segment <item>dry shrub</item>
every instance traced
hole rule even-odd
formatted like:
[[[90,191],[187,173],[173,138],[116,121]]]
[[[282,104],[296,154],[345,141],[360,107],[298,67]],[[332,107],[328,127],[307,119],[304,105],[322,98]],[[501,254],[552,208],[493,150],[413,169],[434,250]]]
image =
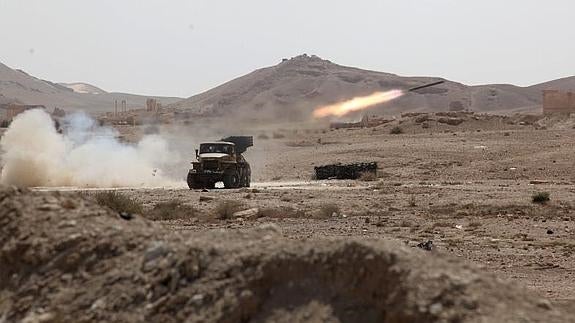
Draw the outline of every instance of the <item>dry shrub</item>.
[[[258,136],[257,138],[261,140],[265,140],[269,139],[269,136],[267,134],[263,133],[259,135]]]
[[[315,143],[308,141],[296,141],[292,142],[286,142],[285,145],[289,147],[312,147],[316,145]]]
[[[482,223],[478,221],[470,222],[468,226],[473,229],[476,229],[482,226]]]
[[[278,132],[274,132],[273,135],[273,139],[281,139],[285,138],[285,135],[281,133]]]
[[[240,211],[244,208],[244,204],[238,201],[232,200],[226,200],[219,202],[219,203],[214,210],[214,214],[217,219],[221,219],[223,220],[232,218],[233,214]]]
[[[317,214],[318,218],[324,219],[332,217],[334,214],[338,215],[341,213],[340,209],[337,205],[332,203],[328,203],[321,206],[320,207]]]
[[[402,128],[398,126],[396,126],[392,128],[391,127],[390,134],[402,134],[404,132]]]
[[[536,192],[532,197],[532,202],[538,204],[545,204],[550,201],[550,193],[548,192]]]
[[[196,216],[197,210],[191,206],[183,204],[180,200],[171,200],[171,201],[158,203],[148,212],[147,211],[146,217],[152,220],[171,220],[188,218]]]
[[[142,204],[135,200],[123,194],[116,191],[107,191],[105,192],[99,192],[94,195],[95,200],[99,205],[107,207],[119,213],[123,212],[131,214],[143,214],[143,208]]]
[[[413,194],[411,195],[410,196],[408,201],[408,205],[411,207],[415,207],[417,206],[416,199],[414,194]]]
[[[359,178],[360,181],[369,182],[370,182],[374,181],[378,179],[377,173],[375,172],[362,172]]]
[[[306,216],[304,211],[300,210],[290,207],[281,207],[277,208],[265,208],[258,211],[257,217],[259,218],[263,217],[270,218],[303,218]]]

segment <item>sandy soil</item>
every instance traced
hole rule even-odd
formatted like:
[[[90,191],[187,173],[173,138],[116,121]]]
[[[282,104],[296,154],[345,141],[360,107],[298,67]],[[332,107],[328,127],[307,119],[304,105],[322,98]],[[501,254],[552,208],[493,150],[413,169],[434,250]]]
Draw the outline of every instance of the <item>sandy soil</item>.
[[[575,300],[574,268],[575,236],[574,186],[575,174],[572,170],[572,159],[575,149],[571,143],[575,132],[565,119],[561,122],[546,120],[534,122],[519,118],[460,115],[465,121],[457,127],[432,121],[439,116],[429,115],[428,128],[423,128],[415,116],[406,117],[391,124],[371,129],[337,130],[290,130],[276,131],[276,135],[263,131],[270,139],[260,139],[246,157],[253,162],[256,182],[252,190],[218,190],[203,192],[176,189],[126,190],[129,194],[151,207],[157,202],[178,199],[209,215],[220,200],[241,200],[245,208],[278,209],[276,218],[240,219],[225,221],[206,221],[196,218],[165,223],[175,230],[208,231],[221,227],[251,227],[262,221],[272,221],[280,226],[284,235],[290,238],[361,236],[395,238],[412,245],[432,239],[438,252],[451,254],[482,265],[488,270],[518,282],[554,300],[565,301]],[[313,167],[330,162],[377,161],[380,167],[379,179],[371,182],[351,181],[312,181]],[[546,205],[533,204],[531,199],[534,192],[551,192],[551,202]],[[318,219],[317,212],[333,204],[340,210],[333,218]],[[400,125],[405,133],[398,135],[389,135],[389,128]],[[200,201],[201,195],[210,197]]]
[[[276,224],[283,239],[298,241],[312,239],[316,241],[337,238],[378,238],[391,239],[412,248],[422,242],[433,241],[434,249],[428,254],[432,258],[444,255],[471,263],[516,285],[523,286],[548,299],[556,306],[572,313],[575,303],[575,203],[575,176],[572,167],[574,129],[572,119],[556,119],[521,117],[502,117],[459,114],[446,116],[436,115],[410,115],[383,126],[368,129],[332,130],[321,128],[272,130],[264,128],[252,129],[257,138],[255,147],[246,154],[254,172],[254,184],[250,189],[198,191],[178,188],[118,189],[150,208],[161,202],[176,200],[195,208],[196,212],[173,220],[155,221],[171,232],[207,236],[217,239],[227,229],[254,229],[268,223]],[[314,166],[336,162],[350,162],[354,161],[377,161],[380,167],[379,178],[369,181],[311,181]],[[227,201],[239,201],[239,212],[226,219],[218,219],[218,208]],[[534,204],[531,197],[538,192],[549,192],[551,199],[547,204]],[[438,121],[442,117],[463,119],[459,126],[451,126]],[[402,127],[403,134],[391,135],[390,129],[396,126]]]

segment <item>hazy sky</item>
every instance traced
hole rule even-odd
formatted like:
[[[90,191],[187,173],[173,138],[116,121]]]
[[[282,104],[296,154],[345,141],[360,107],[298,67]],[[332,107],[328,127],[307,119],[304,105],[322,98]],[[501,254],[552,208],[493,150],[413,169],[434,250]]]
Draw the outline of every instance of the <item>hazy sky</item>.
[[[282,58],[295,56],[303,53],[314,54],[340,64],[404,75],[439,76],[469,84],[496,83],[510,83],[528,85],[575,74],[575,29],[573,25],[575,0],[366,0],[343,1],[331,0],[291,0],[285,1],[255,0],[0,0],[0,62],[15,68],[20,68],[38,77],[59,82],[84,81],[107,90],[160,95],[190,96],[261,67],[277,64]]]

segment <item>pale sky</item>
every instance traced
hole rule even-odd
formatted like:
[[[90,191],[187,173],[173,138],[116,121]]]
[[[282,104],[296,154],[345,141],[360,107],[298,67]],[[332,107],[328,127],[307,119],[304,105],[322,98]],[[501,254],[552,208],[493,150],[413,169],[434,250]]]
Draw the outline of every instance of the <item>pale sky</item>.
[[[0,62],[26,71],[35,76],[57,82],[88,82],[106,90],[152,95],[191,96],[259,68],[277,64],[283,59],[304,53],[313,54],[340,64],[410,76],[438,76],[468,84],[507,83],[530,85],[557,78],[575,75],[575,29],[573,25],[575,0],[364,0],[345,1],[329,0],[53,0],[0,0]]]

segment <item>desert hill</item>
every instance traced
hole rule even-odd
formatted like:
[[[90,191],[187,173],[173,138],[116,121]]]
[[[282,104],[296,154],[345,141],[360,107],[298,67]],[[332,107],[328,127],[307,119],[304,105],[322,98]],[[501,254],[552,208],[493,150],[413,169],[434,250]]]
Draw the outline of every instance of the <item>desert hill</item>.
[[[120,101],[126,100],[128,108],[132,108],[143,107],[148,97],[136,95],[120,93],[108,93],[94,86],[84,83],[58,84],[36,78],[22,71],[18,70],[12,69],[5,65],[0,63],[0,103],[19,102],[25,104],[36,104],[43,105],[51,110],[56,107],[68,110],[83,110],[92,113],[97,113],[114,110],[114,100]],[[156,97],[163,104],[169,104],[178,101],[178,98]]]
[[[532,89],[541,90],[550,89],[566,91],[571,91],[575,90],[575,76],[571,76],[539,84],[529,87]]]
[[[72,90],[76,93],[89,94],[106,94],[107,92],[97,87],[90,84],[84,83],[59,83],[59,85],[61,85]]]
[[[392,74],[365,70],[338,65],[315,56],[302,55],[289,60],[285,59],[278,65],[260,69],[210,90],[177,103],[172,106],[198,114],[222,115],[232,111],[239,114],[260,118],[302,119],[308,117],[315,108],[355,97],[392,89],[404,89],[444,79],[432,77],[405,77]],[[524,112],[537,112],[541,107],[541,89],[556,86],[554,82],[528,87],[521,87],[505,84],[471,86],[446,80],[445,84],[406,95],[395,101],[372,108],[370,112],[381,114],[395,114],[408,111],[422,111],[431,112],[468,109],[478,112],[503,113]],[[561,85],[560,88],[575,88],[575,77],[569,79],[553,81]]]

